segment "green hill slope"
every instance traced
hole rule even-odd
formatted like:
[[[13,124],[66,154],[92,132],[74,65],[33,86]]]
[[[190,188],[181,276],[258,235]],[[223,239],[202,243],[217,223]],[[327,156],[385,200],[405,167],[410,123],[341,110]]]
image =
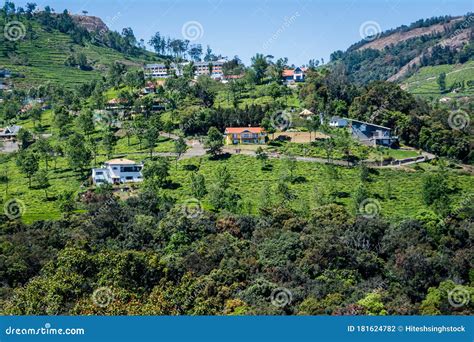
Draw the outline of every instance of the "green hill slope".
[[[16,77],[12,78],[13,86],[19,88],[27,88],[45,83],[49,81],[69,87],[100,78],[109,66],[116,61],[131,66],[140,66],[147,61],[156,59],[153,53],[143,51],[138,57],[128,56],[110,48],[98,46],[87,42],[83,46],[74,43],[71,37],[56,30],[48,32],[36,22],[32,26],[35,36],[34,40],[26,38],[15,42],[16,50],[12,51],[11,47],[0,43],[0,69],[5,68],[12,71]],[[88,64],[92,66],[92,70],[88,71],[82,70],[77,67],[66,66],[65,62],[68,56],[84,53],[87,58]]]
[[[402,87],[413,94],[429,97],[437,98],[442,97],[457,97],[474,96],[474,61],[470,61],[464,64],[429,66],[421,68],[413,75],[402,82]],[[445,93],[441,93],[437,81],[438,77],[442,73],[446,73],[446,89],[454,89]]]

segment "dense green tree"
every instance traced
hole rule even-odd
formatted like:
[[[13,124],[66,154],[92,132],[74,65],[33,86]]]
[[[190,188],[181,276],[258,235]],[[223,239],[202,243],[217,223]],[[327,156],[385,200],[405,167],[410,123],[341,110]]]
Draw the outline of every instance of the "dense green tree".
[[[117,141],[117,139],[112,129],[108,128],[103,132],[102,139],[102,144],[106,154],[108,158],[111,158],[113,154]]]
[[[35,142],[34,147],[37,152],[39,156],[45,163],[45,169],[48,170],[49,166],[49,162],[53,157],[54,152],[53,148],[50,143],[49,140],[45,139],[39,139],[39,140]]]
[[[437,79],[437,83],[440,91],[442,93],[446,92],[446,73],[442,72],[444,73],[440,73]]]
[[[182,137],[179,137],[174,143],[174,151],[176,154],[176,169],[177,167],[179,158],[185,153],[187,149],[187,145],[185,141]]]
[[[255,72],[255,80],[257,84],[261,84],[265,75],[266,72],[269,65],[267,58],[267,57],[262,54],[258,53],[253,57],[251,59],[251,65],[253,69]]]
[[[28,184],[31,189],[31,181],[33,176],[39,169],[39,165],[38,158],[36,154],[27,150],[25,151],[21,151],[17,156],[16,164],[20,168],[21,172],[25,174],[28,178]]]
[[[208,132],[206,140],[204,145],[207,150],[208,153],[215,157],[216,156],[221,153],[222,147],[224,146],[223,137],[222,135],[216,127],[211,127]]]
[[[165,158],[159,157],[155,157],[154,159],[149,161],[145,163],[143,170],[143,176],[146,182],[150,187],[155,189],[163,187],[168,182],[169,172],[169,161]]]
[[[89,109],[83,109],[77,117],[76,120],[77,127],[81,133],[87,136],[88,136],[93,133],[95,128],[93,114],[91,110]]]
[[[145,142],[145,148],[147,148],[148,149],[150,154],[150,159],[153,155],[153,152],[159,138],[159,131],[156,127],[152,126],[145,130],[145,134],[144,138]]]
[[[23,150],[27,149],[34,141],[34,138],[30,131],[27,130],[22,128],[18,133],[17,138],[19,142],[20,148]]]
[[[75,133],[70,136],[65,145],[65,150],[69,165],[72,169],[82,171],[89,166],[91,159],[91,152],[86,148],[85,139],[81,134]]]
[[[207,192],[205,178],[202,174],[198,173],[192,173],[191,176],[191,189],[192,193],[196,198],[201,199],[207,194]]]
[[[48,174],[46,170],[39,170],[35,175],[35,180],[37,184],[37,187],[44,190],[45,195],[45,199],[48,200],[48,194],[47,190],[50,185]]]

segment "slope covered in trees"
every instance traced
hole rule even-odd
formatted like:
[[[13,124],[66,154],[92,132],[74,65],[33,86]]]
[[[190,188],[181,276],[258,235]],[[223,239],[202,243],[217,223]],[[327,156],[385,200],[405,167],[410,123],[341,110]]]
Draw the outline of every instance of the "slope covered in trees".
[[[454,18],[449,16],[417,21],[409,26],[402,26],[396,29],[386,31],[365,39],[353,45],[346,51],[337,51],[331,54],[330,61],[335,64],[342,63],[347,70],[351,80],[359,84],[365,84],[377,80],[399,80],[416,72],[421,67],[448,64],[464,63],[474,58],[473,41],[473,32],[474,22],[472,14],[467,13],[464,17]],[[406,35],[414,30],[418,34]],[[404,33],[407,39],[401,39]]]
[[[33,3],[26,9],[18,8],[11,2],[7,2],[0,11],[0,28],[9,34],[0,34],[0,69],[6,69],[12,72],[11,81],[14,87],[29,88],[48,82],[59,84],[69,87],[101,79],[103,73],[109,69],[112,64],[118,62],[132,66],[141,67],[145,61],[160,60],[152,53],[148,52],[141,48],[131,29],[127,28],[120,34],[113,31],[102,29],[95,31],[89,31],[70,15],[67,11],[56,15],[48,5],[43,11],[35,11],[36,7]]]

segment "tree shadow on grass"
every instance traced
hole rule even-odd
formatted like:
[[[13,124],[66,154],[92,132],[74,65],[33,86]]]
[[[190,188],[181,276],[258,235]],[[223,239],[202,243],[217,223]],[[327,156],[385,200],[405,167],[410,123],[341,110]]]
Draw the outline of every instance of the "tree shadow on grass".
[[[214,161],[225,160],[229,159],[231,156],[231,154],[229,153],[224,153],[213,156],[210,156],[209,159],[210,160]]]
[[[195,171],[199,170],[199,167],[195,165],[191,164],[188,164],[183,166],[183,169],[187,171]]]
[[[164,189],[175,190],[181,187],[181,185],[182,184],[171,181],[168,181],[168,182],[164,184],[162,188]]]

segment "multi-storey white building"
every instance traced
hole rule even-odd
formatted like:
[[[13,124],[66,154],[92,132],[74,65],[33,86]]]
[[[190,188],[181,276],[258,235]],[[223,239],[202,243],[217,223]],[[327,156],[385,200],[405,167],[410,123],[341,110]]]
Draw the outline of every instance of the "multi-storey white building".
[[[138,164],[134,161],[126,159],[113,159],[104,163],[103,168],[98,168],[92,169],[92,179],[94,184],[100,184],[104,183],[113,184],[118,184],[130,182],[140,182],[144,179],[142,175],[143,164]]]
[[[224,76],[223,73],[223,64],[227,61],[225,60],[217,60],[219,61],[209,62],[197,62],[194,64],[196,68],[195,73],[196,76],[207,75],[211,76],[213,78],[221,78]]]
[[[149,64],[145,65],[144,70],[144,74],[146,78],[165,78],[169,77],[172,72],[179,76],[183,75],[183,70],[185,66],[189,64],[189,62],[176,64],[172,63],[169,67],[169,71],[165,64]],[[222,68],[226,60],[217,60],[219,61],[207,62],[194,62],[195,72],[195,76],[208,75],[213,78],[219,79],[224,77]],[[210,74],[210,69],[213,71]],[[212,65],[212,68],[209,66]]]

